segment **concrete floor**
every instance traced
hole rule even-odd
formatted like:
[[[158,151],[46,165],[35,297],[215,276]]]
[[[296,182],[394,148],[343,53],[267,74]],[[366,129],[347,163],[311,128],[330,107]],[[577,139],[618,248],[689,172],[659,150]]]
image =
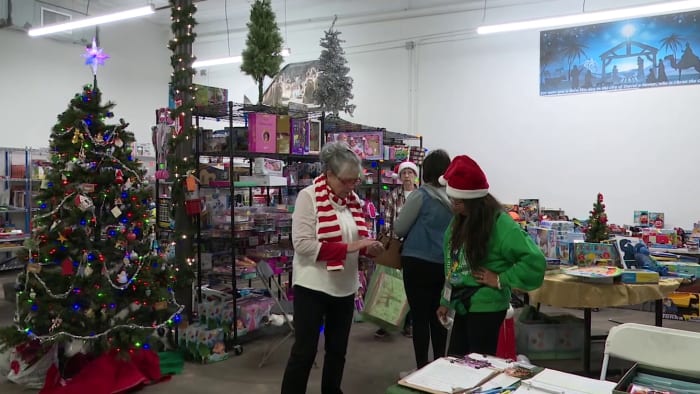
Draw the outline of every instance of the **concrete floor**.
[[[262,369],[257,366],[267,346],[279,337],[263,337],[244,345],[244,352],[225,361],[208,365],[187,363],[183,373],[164,383],[145,388],[143,392],[147,394],[167,393],[171,394],[199,392],[208,393],[231,393],[266,394],[279,393],[281,380],[291,344],[290,340],[274,354]],[[411,340],[400,335],[394,335],[386,339],[378,340],[372,335],[377,328],[367,323],[355,323],[352,329],[344,378],[343,388],[346,394],[379,394],[398,380],[398,373],[414,368],[414,361]],[[653,324],[653,313],[624,309],[610,308],[593,313],[593,335],[605,334],[615,323],[608,320]],[[537,361],[538,365],[571,372],[582,371],[580,360],[559,360],[555,361]],[[320,383],[323,354],[320,350],[316,360],[320,366],[312,371],[308,393],[320,393]],[[7,325],[11,320],[15,305],[9,302],[0,301],[0,325]],[[32,392],[7,381],[0,377],[0,394],[10,394]],[[664,320],[666,326],[700,332],[700,324]],[[592,368],[600,370],[603,342],[593,343]],[[612,381],[630,364],[618,361],[611,364],[610,375]],[[9,274],[2,274],[0,278],[0,283],[13,279]],[[545,312],[561,312],[564,310],[542,307]],[[582,311],[574,310],[564,311],[582,317]]]

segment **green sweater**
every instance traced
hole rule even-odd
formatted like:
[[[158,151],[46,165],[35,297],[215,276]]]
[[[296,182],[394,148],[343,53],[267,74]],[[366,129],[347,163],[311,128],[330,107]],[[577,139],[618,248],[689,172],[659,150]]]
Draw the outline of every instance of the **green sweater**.
[[[494,226],[489,244],[488,253],[483,267],[498,274],[500,279],[501,289],[485,286],[478,290],[471,298],[470,312],[494,312],[508,309],[512,288],[528,291],[534,290],[541,286],[546,268],[546,263],[544,255],[531,239],[509,215],[499,214]],[[457,260],[453,261],[450,244],[452,229],[452,222],[444,236],[444,267],[447,281],[452,284],[453,293],[459,288],[465,286],[476,286],[480,285],[471,274],[471,269],[466,260],[464,249],[461,249]],[[450,303],[447,299],[441,298],[441,305],[455,309],[457,313],[462,315],[467,312],[462,302],[456,300]]]

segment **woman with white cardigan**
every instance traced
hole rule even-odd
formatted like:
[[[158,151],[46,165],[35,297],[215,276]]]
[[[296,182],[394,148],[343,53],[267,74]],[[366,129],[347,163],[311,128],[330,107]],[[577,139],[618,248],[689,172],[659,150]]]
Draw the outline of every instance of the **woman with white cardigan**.
[[[360,200],[353,188],[359,183],[362,169],[359,157],[343,142],[325,144],[319,156],[324,168],[322,175],[315,179],[312,185],[300,191],[296,201],[292,225],[292,240],[295,252],[293,260],[294,310],[295,339],[282,382],[282,394],[306,393],[308,378],[316,356],[321,327],[324,326],[325,352],[321,389],[323,394],[342,394],[341,384],[349,335],[354,313],[354,296],[359,287],[358,268],[358,258],[361,253],[376,256],[383,252],[383,244],[369,238]]]

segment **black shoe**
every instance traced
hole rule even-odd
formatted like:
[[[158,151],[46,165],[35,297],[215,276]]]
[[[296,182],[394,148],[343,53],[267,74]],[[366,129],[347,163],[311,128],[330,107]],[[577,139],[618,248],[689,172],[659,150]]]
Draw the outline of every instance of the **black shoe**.
[[[375,338],[382,339],[380,338],[384,338],[390,334],[385,330],[383,328],[379,328],[374,334]]]

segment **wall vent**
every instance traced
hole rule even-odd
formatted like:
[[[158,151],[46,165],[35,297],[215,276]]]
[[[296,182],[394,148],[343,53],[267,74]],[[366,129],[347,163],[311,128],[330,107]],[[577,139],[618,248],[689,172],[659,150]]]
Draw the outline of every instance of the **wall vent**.
[[[51,9],[45,7],[41,7],[41,27],[52,25],[66,23],[72,21],[72,15],[64,13]]]

